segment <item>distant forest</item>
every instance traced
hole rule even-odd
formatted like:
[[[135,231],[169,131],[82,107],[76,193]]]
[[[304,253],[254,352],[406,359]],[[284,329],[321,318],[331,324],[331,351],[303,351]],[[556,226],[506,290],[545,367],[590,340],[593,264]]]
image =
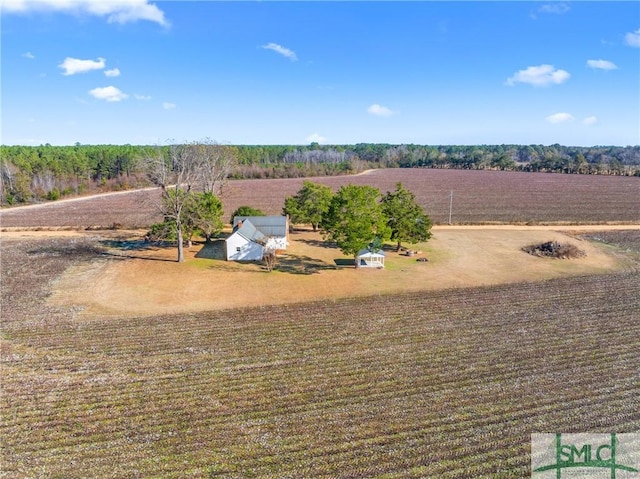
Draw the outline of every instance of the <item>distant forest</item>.
[[[395,145],[388,144],[322,145],[313,143],[306,146],[276,145],[224,145],[235,155],[236,163],[231,174],[231,179],[308,177],[356,173],[371,168],[418,168],[483,169],[579,174],[640,176],[640,146],[610,146],[576,147],[557,145],[489,145],[455,146]],[[65,196],[137,188],[149,185],[142,161],[152,147],[132,145],[95,145],[47,146],[0,146],[0,202],[5,205],[52,200]]]

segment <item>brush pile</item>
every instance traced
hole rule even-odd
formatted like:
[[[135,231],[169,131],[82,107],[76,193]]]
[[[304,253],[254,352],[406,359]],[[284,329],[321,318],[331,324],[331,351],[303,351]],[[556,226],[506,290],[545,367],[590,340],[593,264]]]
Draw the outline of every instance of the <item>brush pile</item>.
[[[556,241],[551,241],[534,245],[529,245],[522,250],[534,256],[561,259],[579,258],[586,256],[586,253],[573,244],[564,243],[560,243]]]

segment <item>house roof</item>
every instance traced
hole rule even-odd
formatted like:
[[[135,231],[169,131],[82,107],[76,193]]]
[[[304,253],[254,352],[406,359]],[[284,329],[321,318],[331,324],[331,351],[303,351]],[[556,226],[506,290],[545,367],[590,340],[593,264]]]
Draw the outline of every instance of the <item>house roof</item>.
[[[284,216],[236,216],[233,221],[234,231],[239,222],[243,222],[243,226],[248,220],[252,224],[254,228],[263,234],[263,236],[286,237],[287,235],[287,218]]]
[[[258,242],[266,236],[261,232],[254,226],[250,220],[246,219],[240,223],[235,225],[233,232],[238,233],[247,239],[256,242]]]
[[[374,251],[370,251],[370,250],[365,248],[359,251],[357,257],[378,257],[378,258],[386,256],[384,252],[381,250]]]

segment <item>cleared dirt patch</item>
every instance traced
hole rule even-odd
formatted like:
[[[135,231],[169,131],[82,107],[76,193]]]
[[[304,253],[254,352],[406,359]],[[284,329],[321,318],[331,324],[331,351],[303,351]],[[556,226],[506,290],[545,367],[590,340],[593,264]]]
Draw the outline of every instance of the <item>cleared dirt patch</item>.
[[[111,260],[78,264],[68,269],[55,284],[50,303],[59,306],[74,306],[86,318],[102,316],[150,315],[282,304],[460,287],[468,287],[526,281],[534,281],[566,276],[604,273],[626,268],[622,258],[607,254],[605,246],[580,240],[562,232],[551,232],[545,229],[459,229],[435,228],[432,240],[415,248],[424,252],[416,257],[407,257],[391,250],[387,251],[386,269],[357,270],[351,266],[352,260],[324,242],[319,234],[308,231],[292,233],[291,246],[279,260],[276,271],[268,273],[261,264],[228,262],[211,258],[212,254],[203,254],[203,245],[197,245],[188,250],[185,264],[175,263],[175,248],[150,246],[133,249],[118,248],[116,243],[102,242],[108,249]],[[585,257],[562,262],[533,257],[523,252],[522,248],[533,242],[550,240],[577,245],[588,253]],[[419,257],[427,257],[429,262],[418,262]]]

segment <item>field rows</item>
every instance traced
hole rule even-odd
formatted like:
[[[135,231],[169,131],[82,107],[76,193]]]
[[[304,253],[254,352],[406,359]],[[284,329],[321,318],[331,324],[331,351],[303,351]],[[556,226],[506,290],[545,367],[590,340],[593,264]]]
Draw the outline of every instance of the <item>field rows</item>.
[[[452,222],[459,223],[567,222],[588,224],[612,222],[640,223],[640,178],[627,177],[491,171],[421,169],[380,169],[362,175],[312,178],[312,181],[328,185],[335,191],[345,184],[371,185],[380,189],[382,193],[393,191],[399,181],[416,195],[416,199],[435,223],[448,223],[451,204],[450,196],[453,191]],[[158,211],[159,190],[148,190],[90,198],[80,201],[51,203],[38,208],[22,208],[0,211],[2,227],[108,227],[113,225],[134,228],[143,228],[162,219]],[[303,178],[293,179],[241,180],[231,181],[222,196],[224,208],[224,222],[239,206],[248,205],[262,210],[268,214],[281,214],[285,197],[293,195],[302,187]]]
[[[62,309],[49,309],[44,302],[49,284],[69,261],[82,261],[82,247],[74,258],[42,255],[35,259],[24,252],[43,250],[28,242],[21,245],[3,245],[3,260],[10,259],[11,280],[3,282],[3,330],[2,353],[3,393],[0,404],[3,469],[0,477],[170,477],[280,478],[287,477],[379,477],[512,478],[529,476],[529,435],[534,432],[575,431],[630,432],[640,430],[640,275],[636,272],[518,284],[236,310],[179,316],[78,320]],[[26,305],[16,299],[27,283],[31,287]]]

